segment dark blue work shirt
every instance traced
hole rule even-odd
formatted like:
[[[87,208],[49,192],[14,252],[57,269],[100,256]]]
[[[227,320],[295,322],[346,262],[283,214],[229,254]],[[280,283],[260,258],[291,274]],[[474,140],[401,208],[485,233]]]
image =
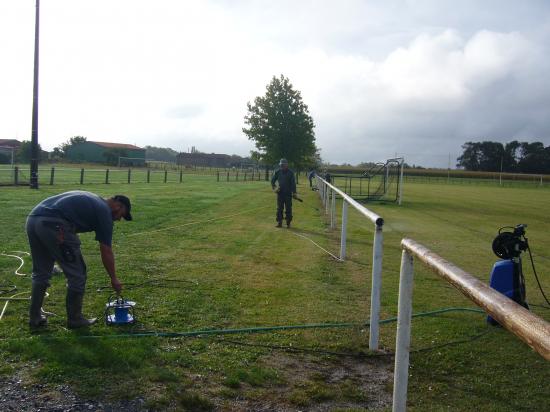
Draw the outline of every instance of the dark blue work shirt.
[[[290,169],[285,170],[279,169],[276,170],[271,179],[271,183],[272,187],[275,187],[275,184],[278,180],[280,191],[281,193],[286,194],[292,194],[296,193],[296,183],[295,176],[294,172]]]
[[[30,216],[58,217],[66,220],[75,225],[77,233],[88,232],[95,232],[95,239],[101,243],[110,246],[112,242],[113,226],[113,222],[111,210],[106,201],[98,195],[84,191],[70,191],[47,198],[40,203],[31,211]]]

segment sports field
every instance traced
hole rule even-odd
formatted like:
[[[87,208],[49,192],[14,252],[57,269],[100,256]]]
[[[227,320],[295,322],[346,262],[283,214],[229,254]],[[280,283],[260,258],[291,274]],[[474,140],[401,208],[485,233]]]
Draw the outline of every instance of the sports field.
[[[121,193],[132,198],[134,222],[116,222],[114,244],[119,277],[126,286],[123,296],[136,302],[137,325],[113,328],[101,322],[86,331],[65,330],[64,276],[55,276],[44,308],[58,315],[50,317],[47,332],[32,336],[27,329],[27,301],[10,301],[0,321],[0,384],[16,377],[29,385],[42,384],[42,391],[58,397],[59,385],[66,385],[82,400],[154,410],[391,410],[395,322],[381,325],[381,352],[368,353],[368,329],[359,325],[369,320],[373,225],[349,208],[347,260],[339,263],[309,240],[338,255],[340,230],[331,230],[317,193],[309,190],[306,179],[300,180],[299,191],[305,202],[294,204],[293,228],[275,229],[275,199],[268,182],[217,182],[215,176],[185,176],[182,182],[43,186],[39,189],[0,187],[0,252],[28,251],[24,229],[26,215],[41,199],[66,190],[84,189],[106,196]],[[371,203],[368,207],[384,218],[384,251],[381,319],[396,317],[401,237],[411,237],[486,282],[495,258],[490,247],[499,227],[525,223],[539,277],[546,294],[550,296],[550,190],[544,187],[499,187],[411,183],[405,184],[403,205]],[[409,398],[409,410],[543,411],[550,405],[550,367],[545,360],[505,330],[487,326],[482,314],[460,311],[413,319]],[[413,313],[427,312],[450,307],[475,308],[459,292],[416,263]],[[89,271],[84,313],[102,318],[110,291],[93,234],[80,235]],[[0,255],[1,298],[30,290],[30,276],[16,276],[19,259]],[[527,255],[523,256],[528,298],[534,312],[550,322],[550,311],[537,287]],[[354,322],[355,327],[293,329],[266,331],[263,327]],[[218,332],[187,337],[169,334],[213,329]],[[229,329],[257,328],[251,333],[222,334]],[[20,273],[30,274],[30,259],[19,252],[26,259]]]

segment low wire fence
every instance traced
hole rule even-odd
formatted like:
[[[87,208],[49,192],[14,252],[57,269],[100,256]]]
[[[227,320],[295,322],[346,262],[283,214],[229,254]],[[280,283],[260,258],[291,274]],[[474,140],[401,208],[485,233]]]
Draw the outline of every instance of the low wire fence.
[[[39,185],[72,184],[147,183],[160,183],[177,182],[181,183],[183,180],[184,171],[175,171],[133,168],[134,169],[121,169],[115,168],[111,169],[50,167],[50,168],[38,168],[38,179]],[[13,168],[0,168],[0,185],[29,185],[30,177],[30,168],[25,168],[15,167]]]
[[[508,187],[522,186],[525,187],[550,187],[550,175],[541,174],[486,172],[479,172],[460,170],[428,169],[416,169],[411,168],[403,170],[403,182],[412,183],[427,183],[444,184],[467,185],[499,186]],[[362,172],[360,168],[332,168],[327,171],[330,175],[348,176],[352,176]],[[344,187],[344,184],[339,184],[340,187]]]
[[[99,168],[92,165],[85,167],[69,167],[62,166],[38,167],[38,179],[39,185],[73,184],[148,183],[183,183],[185,176],[202,176],[214,178],[219,182],[250,181],[258,181],[269,180],[272,174],[272,170],[249,169],[197,167],[189,168],[141,168],[137,167],[131,168]],[[0,186],[14,185],[28,186],[30,181],[30,168],[26,166],[0,167]]]
[[[550,180],[548,176],[544,175],[509,174],[501,177],[497,176],[487,177],[463,176],[457,177],[449,176],[451,177],[427,175],[410,175],[404,174],[403,181],[407,183],[428,183],[439,184],[462,185],[496,186],[509,187],[550,187]]]

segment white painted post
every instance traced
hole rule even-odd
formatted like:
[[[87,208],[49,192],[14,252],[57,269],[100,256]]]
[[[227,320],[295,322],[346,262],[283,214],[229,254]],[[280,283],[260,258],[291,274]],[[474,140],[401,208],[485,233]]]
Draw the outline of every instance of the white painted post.
[[[325,214],[328,214],[329,198],[330,192],[329,192],[330,190],[328,186],[325,186],[324,206],[325,210]]]
[[[331,229],[335,229],[336,225],[336,193],[333,189],[332,192],[331,211]]]
[[[398,205],[401,205],[402,200],[403,188],[403,175],[404,163],[404,159],[401,163],[400,171],[399,184],[398,203]]]
[[[386,195],[389,185],[389,166],[387,161],[385,168],[386,166],[384,185],[384,195]]]
[[[343,198],[342,205],[342,212],[341,235],[341,239],[340,256],[340,260],[344,260],[346,256],[346,247],[347,225],[347,215],[348,205],[347,201]]]
[[[413,258],[411,254],[403,249],[401,264],[399,289],[398,312],[394,377],[393,400],[393,412],[402,412],[406,411],[410,343],[412,308],[413,278]]]
[[[383,240],[383,234],[382,227],[375,225],[373,252],[372,282],[371,295],[370,322],[369,349],[373,351],[378,350],[379,336],[380,303],[382,275]]]

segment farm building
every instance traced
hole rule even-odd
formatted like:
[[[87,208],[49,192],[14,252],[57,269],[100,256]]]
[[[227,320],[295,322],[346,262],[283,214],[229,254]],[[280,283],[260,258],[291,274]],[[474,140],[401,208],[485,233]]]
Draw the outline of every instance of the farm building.
[[[145,165],[146,150],[137,146],[129,144],[114,143],[91,141],[86,141],[72,146],[68,148],[66,156],[68,160],[78,162],[93,162],[118,164],[121,157],[125,159],[124,164]]]
[[[15,139],[0,139],[0,145],[1,147],[5,147],[12,148],[16,150],[21,146],[21,142]]]

